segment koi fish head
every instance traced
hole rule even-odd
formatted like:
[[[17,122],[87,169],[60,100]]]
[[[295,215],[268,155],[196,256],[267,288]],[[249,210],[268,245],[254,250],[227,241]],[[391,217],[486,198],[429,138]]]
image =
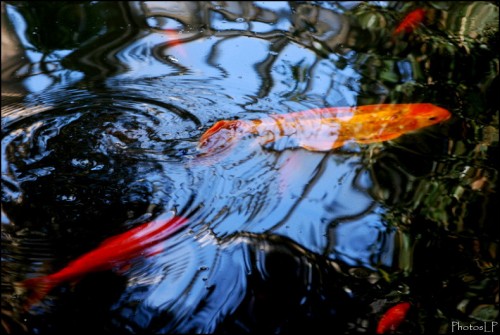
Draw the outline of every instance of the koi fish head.
[[[230,148],[241,138],[244,123],[241,121],[236,120],[228,121],[224,120],[217,122],[202,135],[198,144],[198,149],[204,154],[215,154],[226,150]]]
[[[415,104],[409,105],[410,107],[409,111],[407,115],[408,118],[416,120],[416,127],[421,128],[436,124],[445,121],[451,117],[451,113],[445,109],[432,104],[424,103],[419,104]]]
[[[449,111],[445,109],[429,103],[419,103],[415,104],[410,104],[392,105],[398,110],[390,118],[386,125],[385,132],[389,135],[392,133],[400,135],[434,125],[449,119],[451,115]]]
[[[357,115],[347,122],[355,126],[351,127],[350,132],[345,131],[345,134],[349,134],[350,138],[345,135],[344,141],[352,139],[359,143],[370,143],[390,140],[410,132],[439,123],[448,119],[452,115],[447,110],[429,103],[419,103],[415,104],[403,104],[373,105],[361,106],[357,108]],[[347,124],[344,124],[344,128],[347,128]]]

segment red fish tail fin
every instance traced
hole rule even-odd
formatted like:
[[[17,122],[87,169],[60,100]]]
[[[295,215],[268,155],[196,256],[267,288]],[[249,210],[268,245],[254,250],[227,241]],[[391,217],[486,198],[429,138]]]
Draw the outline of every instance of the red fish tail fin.
[[[25,304],[25,309],[29,309],[33,305],[39,302],[53,289],[56,284],[49,276],[41,276],[43,277],[38,277],[25,280],[19,284],[23,289],[27,290],[27,298]]]

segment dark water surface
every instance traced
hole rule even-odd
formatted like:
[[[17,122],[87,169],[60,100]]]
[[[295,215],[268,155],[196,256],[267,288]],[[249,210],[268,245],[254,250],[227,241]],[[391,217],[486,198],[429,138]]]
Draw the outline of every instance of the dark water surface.
[[[471,326],[490,325],[498,315],[498,196],[496,190],[498,171],[499,63],[498,4],[489,2],[5,2],[2,6],[2,332],[11,334],[100,333],[113,334],[238,333],[373,333],[383,312],[400,301],[410,301],[412,308],[396,333],[421,334],[458,332],[454,325]],[[218,120],[249,119],[322,107],[429,102],[451,111],[450,120],[383,143],[365,144],[350,143],[329,152],[312,152],[301,149],[264,148],[245,141],[219,160],[197,160],[199,137]],[[187,227],[159,244],[158,253],[133,259],[126,268],[85,274],[78,283],[61,283],[27,312],[22,307],[27,296],[14,283],[59,271],[74,259],[97,247],[102,241],[167,213],[188,218]],[[426,10],[424,21],[408,33],[392,34],[406,14],[419,7]]]

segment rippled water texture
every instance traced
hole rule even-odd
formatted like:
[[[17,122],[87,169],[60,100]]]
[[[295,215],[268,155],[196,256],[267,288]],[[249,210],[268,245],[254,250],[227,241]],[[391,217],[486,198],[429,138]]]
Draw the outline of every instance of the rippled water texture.
[[[2,329],[9,334],[93,333],[97,329],[108,334],[225,333],[317,333],[326,328],[339,333],[374,333],[383,312],[400,301],[411,302],[411,310],[395,333],[451,333],[453,322],[469,325],[491,324],[498,315],[498,225],[496,184],[498,173],[498,5],[489,2],[44,2],[2,1]],[[250,135],[222,155],[202,158],[197,144],[203,133],[219,120],[254,119],[317,108],[399,103],[431,103],[451,111],[451,119],[382,143],[361,144],[353,141],[329,152],[314,152],[288,145],[263,146]],[[18,282],[60,271],[71,261],[98,247],[101,242],[168,213],[188,219],[184,228],[140,256],[106,270],[82,274],[80,281],[59,284],[39,303],[25,310],[26,293]],[[401,33],[393,33],[407,13],[418,8],[426,10],[424,20]]]

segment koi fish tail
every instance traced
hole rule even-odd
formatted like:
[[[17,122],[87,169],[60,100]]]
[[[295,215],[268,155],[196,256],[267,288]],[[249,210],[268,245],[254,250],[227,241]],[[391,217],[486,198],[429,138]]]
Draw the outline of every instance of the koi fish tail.
[[[33,305],[39,302],[56,286],[56,282],[48,276],[41,276],[43,277],[38,277],[30,279],[25,280],[19,284],[23,288],[27,291],[27,298],[25,304],[25,309],[29,309]]]
[[[202,135],[199,141],[198,148],[203,154],[213,154],[225,151],[231,148],[239,141],[246,131],[246,124],[242,121],[237,120],[229,121],[222,120],[216,123]]]

